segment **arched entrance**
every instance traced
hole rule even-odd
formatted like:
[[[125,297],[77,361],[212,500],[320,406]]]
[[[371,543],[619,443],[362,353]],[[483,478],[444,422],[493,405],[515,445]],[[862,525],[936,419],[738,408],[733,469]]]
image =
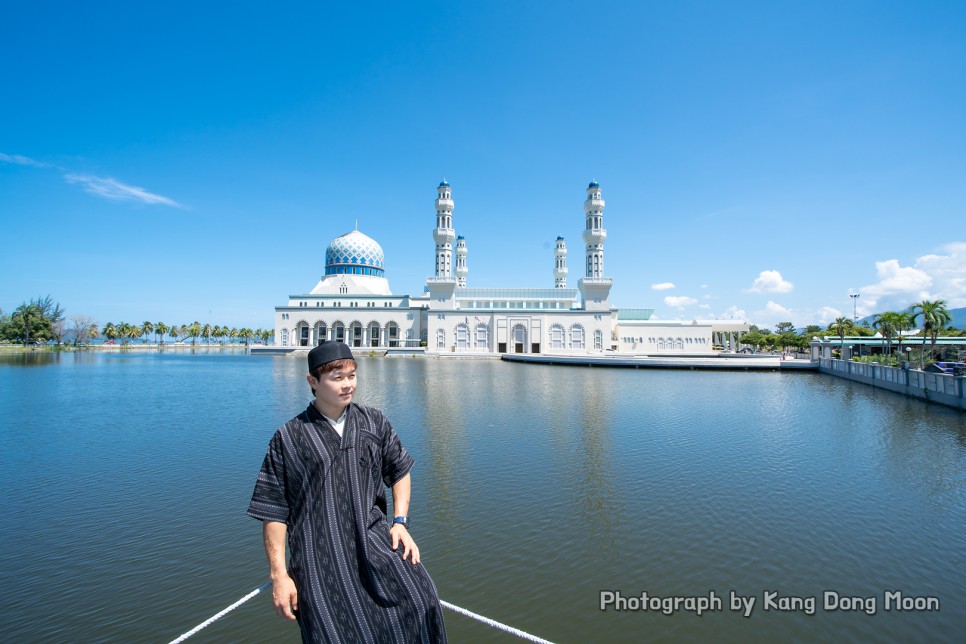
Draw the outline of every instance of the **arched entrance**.
[[[519,323],[514,325],[512,330],[513,346],[513,353],[525,353],[525,349],[527,345],[527,331],[524,325]]]
[[[378,323],[373,321],[368,324],[368,342],[369,346],[374,347],[380,346],[380,327]]]
[[[352,341],[346,343],[353,347],[363,347],[363,327],[360,321],[353,321],[349,328],[349,339]]]

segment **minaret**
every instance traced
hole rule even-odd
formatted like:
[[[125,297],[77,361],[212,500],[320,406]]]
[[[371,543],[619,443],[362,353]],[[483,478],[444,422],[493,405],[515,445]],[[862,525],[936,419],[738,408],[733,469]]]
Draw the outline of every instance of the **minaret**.
[[[556,240],[556,245],[554,253],[555,259],[554,277],[555,279],[555,288],[566,288],[568,270],[566,264],[566,257],[567,253],[566,242],[562,236],[558,236]]]
[[[452,199],[450,186],[444,178],[438,187],[438,196],[435,202],[436,212],[436,228],[433,233],[436,246],[436,259],[435,278],[452,278],[452,244],[455,238],[455,232],[452,226],[452,214],[454,203]]]
[[[586,261],[585,276],[578,281],[578,287],[581,292],[584,310],[609,310],[608,298],[612,280],[604,276],[604,252],[603,247],[607,232],[603,227],[603,212],[605,205],[599,185],[596,181],[591,181],[587,189],[587,198],[584,203],[585,219],[585,229],[582,236],[585,243],[585,251]]]
[[[457,284],[458,288],[466,288],[466,278],[468,273],[467,260],[467,247],[465,239],[462,234],[456,237],[456,267],[455,272],[457,280]]]
[[[605,205],[599,185],[596,181],[592,181],[587,188],[587,198],[584,203],[586,225],[583,234],[586,251],[586,265],[585,276],[589,278],[604,278],[604,253],[603,246],[607,231],[603,227],[603,212]]]

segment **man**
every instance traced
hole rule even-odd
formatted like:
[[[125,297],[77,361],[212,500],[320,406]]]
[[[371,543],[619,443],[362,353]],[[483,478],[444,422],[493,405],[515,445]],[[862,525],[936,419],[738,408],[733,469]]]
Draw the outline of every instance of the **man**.
[[[308,382],[315,398],[306,410],[279,428],[270,442],[247,514],[263,521],[264,543],[269,562],[275,612],[281,617],[298,620],[303,642],[446,642],[446,635],[437,590],[420,560],[419,549],[409,533],[410,470],[414,463],[381,411],[351,402],[356,386],[356,364],[348,346],[340,342],[324,342],[308,353]],[[390,527],[384,487],[392,487],[394,518]],[[285,542],[291,557],[286,567]]]

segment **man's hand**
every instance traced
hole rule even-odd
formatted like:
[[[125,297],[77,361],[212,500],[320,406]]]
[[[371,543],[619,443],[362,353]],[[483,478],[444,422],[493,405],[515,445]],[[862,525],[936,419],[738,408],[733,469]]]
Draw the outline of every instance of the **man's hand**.
[[[289,620],[295,620],[294,611],[298,611],[298,600],[296,587],[293,580],[287,575],[277,578],[273,578],[272,588],[274,609],[278,616]]]
[[[401,524],[393,524],[389,531],[392,538],[392,549],[397,550],[400,541],[404,548],[403,555],[403,559],[410,557],[414,565],[420,563],[419,549],[409,533],[406,527]]]

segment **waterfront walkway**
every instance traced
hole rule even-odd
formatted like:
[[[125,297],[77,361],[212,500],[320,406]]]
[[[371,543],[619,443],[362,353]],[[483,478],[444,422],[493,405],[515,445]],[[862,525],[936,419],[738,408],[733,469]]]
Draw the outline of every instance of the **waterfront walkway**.
[[[603,356],[573,356],[538,354],[504,354],[501,359],[511,362],[598,367],[647,368],[702,370],[772,370],[807,370],[814,371],[818,368],[817,364],[808,360],[782,359],[781,355],[745,354],[726,354],[702,356],[644,356],[611,354]]]

